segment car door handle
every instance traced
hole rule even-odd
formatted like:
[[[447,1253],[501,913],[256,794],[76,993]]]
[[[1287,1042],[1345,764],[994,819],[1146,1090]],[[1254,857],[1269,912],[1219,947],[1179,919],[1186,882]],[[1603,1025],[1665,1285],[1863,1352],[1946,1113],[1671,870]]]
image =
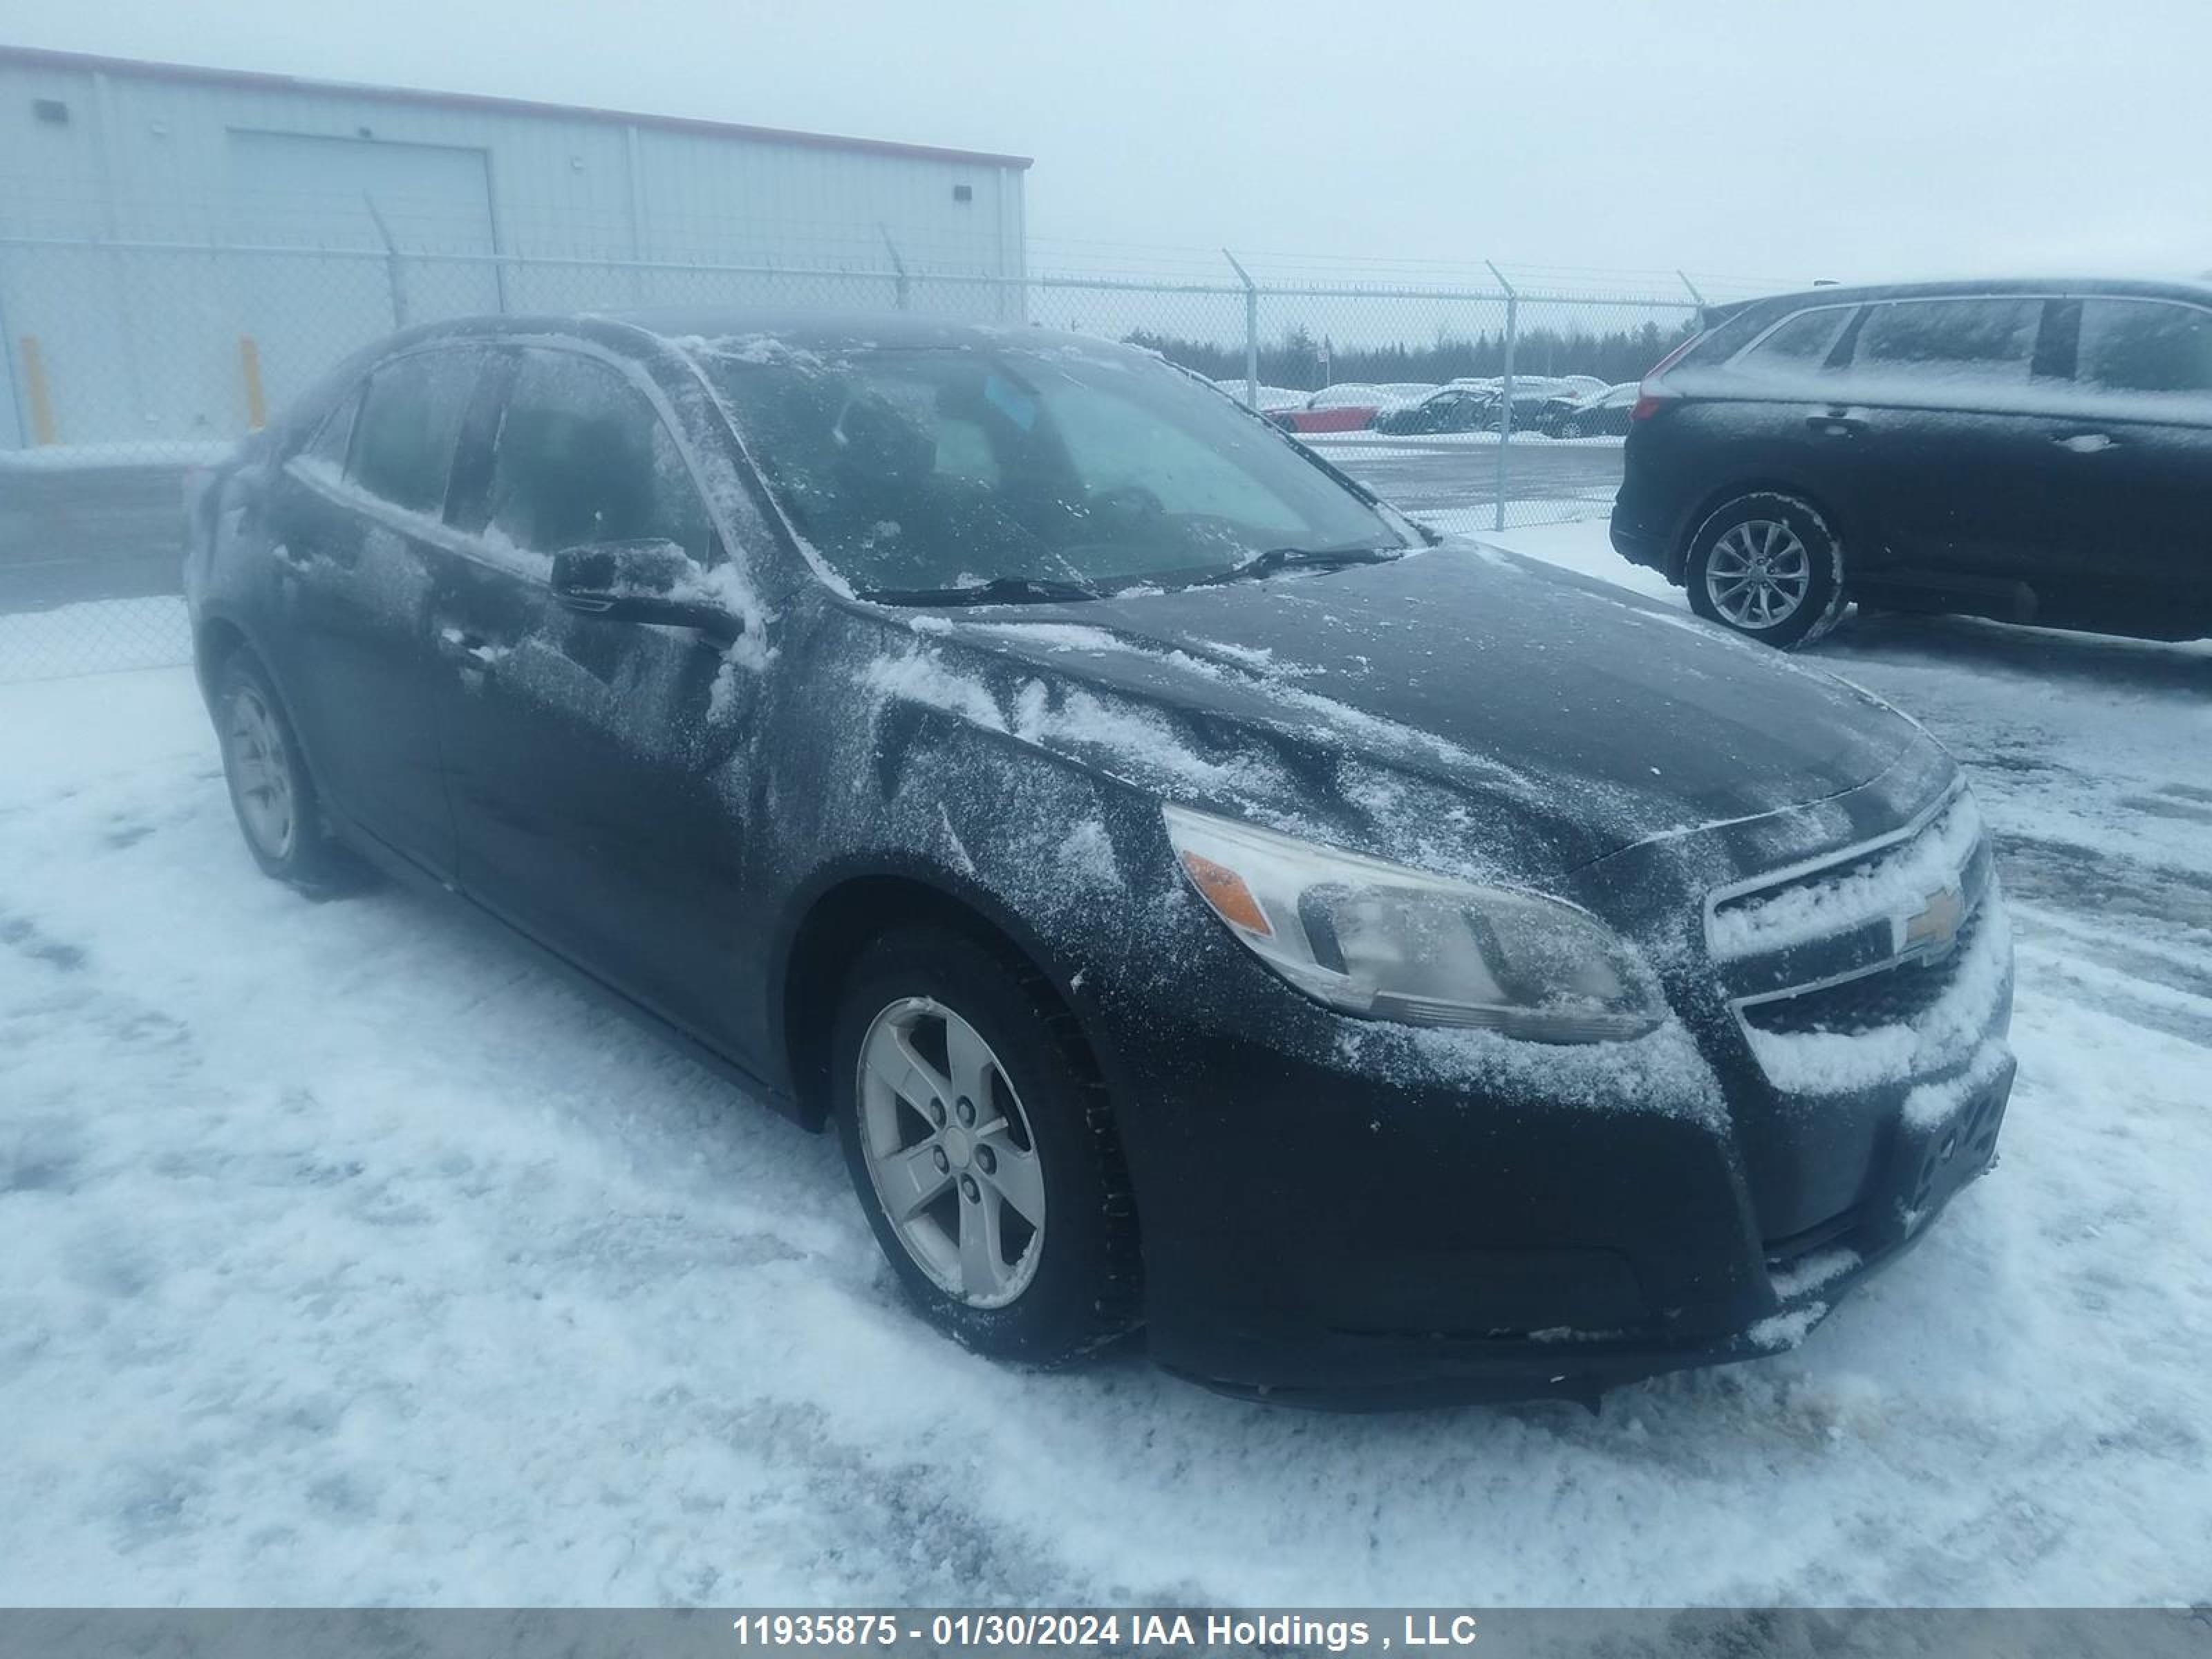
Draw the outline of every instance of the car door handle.
[[[1865,429],[1866,422],[1861,418],[1842,414],[1830,413],[1808,416],[1806,422],[1808,428],[1819,435],[1832,437],[1850,437],[1857,435]]]
[[[506,647],[479,633],[448,624],[441,628],[437,633],[436,646],[439,654],[447,659],[471,667],[488,667],[507,654]]]
[[[2051,442],[2056,446],[2078,454],[2094,454],[2119,447],[2117,441],[2107,434],[2094,432],[2052,436]]]

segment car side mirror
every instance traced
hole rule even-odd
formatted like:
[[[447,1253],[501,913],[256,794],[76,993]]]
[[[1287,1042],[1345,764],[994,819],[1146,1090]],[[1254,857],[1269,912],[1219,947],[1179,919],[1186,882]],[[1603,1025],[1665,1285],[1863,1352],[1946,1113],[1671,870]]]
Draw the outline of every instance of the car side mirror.
[[[659,539],[637,539],[592,544],[565,549],[553,556],[550,585],[555,601],[572,611],[620,622],[694,627],[725,641],[737,637],[742,621],[712,595],[701,580],[701,566],[676,543]]]

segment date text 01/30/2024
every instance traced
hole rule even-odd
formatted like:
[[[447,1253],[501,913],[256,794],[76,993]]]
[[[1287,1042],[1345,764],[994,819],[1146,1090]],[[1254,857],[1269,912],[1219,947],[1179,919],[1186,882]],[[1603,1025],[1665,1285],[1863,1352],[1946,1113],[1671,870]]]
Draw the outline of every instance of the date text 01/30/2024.
[[[1122,1648],[1156,1650],[1305,1647],[1333,1653],[1468,1648],[1477,1640],[1477,1619],[1470,1613],[1407,1612],[1394,1621],[1290,1613],[1158,1612],[1121,1613],[1062,1611],[941,1611],[931,1613],[755,1613],[732,1621],[738,1646],[768,1650],[872,1647],[894,1651],[903,1644],[927,1644],[935,1649]]]

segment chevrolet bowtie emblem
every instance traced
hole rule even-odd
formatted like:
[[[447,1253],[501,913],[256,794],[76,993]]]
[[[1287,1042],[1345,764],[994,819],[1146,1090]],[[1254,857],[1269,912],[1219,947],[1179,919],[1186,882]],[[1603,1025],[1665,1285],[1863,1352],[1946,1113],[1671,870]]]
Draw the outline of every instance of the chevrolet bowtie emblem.
[[[1926,896],[1920,908],[1905,918],[1903,947],[1925,946],[1934,955],[1948,950],[1954,942],[1964,916],[1963,895],[1955,888],[1945,887]]]

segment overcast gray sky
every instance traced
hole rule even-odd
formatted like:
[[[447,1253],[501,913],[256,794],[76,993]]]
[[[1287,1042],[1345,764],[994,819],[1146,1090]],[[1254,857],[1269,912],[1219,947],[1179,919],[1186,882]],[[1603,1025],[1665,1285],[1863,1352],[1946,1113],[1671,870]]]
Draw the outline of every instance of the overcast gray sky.
[[[743,0],[0,0],[0,39],[21,45],[528,97],[1031,154],[1029,220],[1038,268],[1158,265],[1230,245],[1279,270],[1389,260],[1691,270],[1778,279],[2057,267],[2173,270],[2212,269],[2212,174],[2205,135],[2212,89],[2212,0],[1941,0],[1804,4],[1790,0],[1673,0],[1664,5],[1395,0],[1182,0],[749,3]]]

